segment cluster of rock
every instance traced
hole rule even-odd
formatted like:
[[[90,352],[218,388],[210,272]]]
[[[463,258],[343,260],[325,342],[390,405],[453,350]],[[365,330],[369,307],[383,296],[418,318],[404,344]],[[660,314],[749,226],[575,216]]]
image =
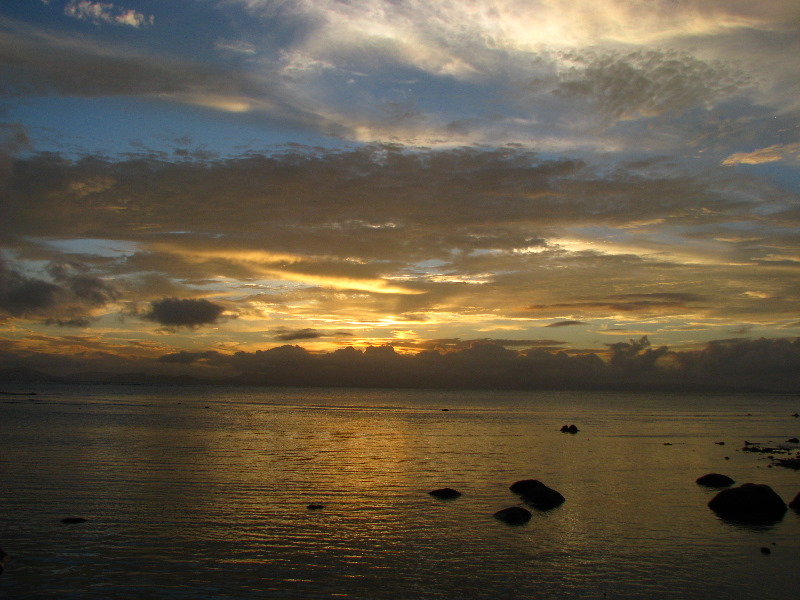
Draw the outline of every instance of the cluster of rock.
[[[788,509],[787,505],[779,495],[768,485],[762,484],[745,483],[737,487],[730,487],[736,482],[728,476],[716,473],[709,473],[697,479],[696,483],[707,487],[726,488],[717,493],[708,503],[709,508],[722,518],[743,523],[760,525],[773,524],[781,520]],[[788,507],[800,511],[800,492],[789,504]]]
[[[526,504],[538,510],[545,511],[558,507],[565,502],[564,496],[557,491],[547,486],[539,480],[527,479],[518,481],[511,485],[509,489],[520,496],[521,500]],[[493,515],[497,519],[511,525],[520,525],[529,521],[532,515],[531,511],[521,506],[512,506],[498,511]],[[445,500],[459,498],[462,494],[456,490],[448,487],[433,490],[428,493],[432,496]]]

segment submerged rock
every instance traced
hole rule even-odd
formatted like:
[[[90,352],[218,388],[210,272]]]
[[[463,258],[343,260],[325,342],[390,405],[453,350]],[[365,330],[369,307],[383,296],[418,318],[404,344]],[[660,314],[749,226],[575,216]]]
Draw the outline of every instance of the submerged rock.
[[[495,518],[510,525],[521,525],[529,521],[532,515],[531,512],[524,508],[516,506],[503,509],[493,514]]]
[[[538,480],[528,479],[530,480],[521,480],[516,482],[510,486],[512,492],[519,494],[524,502],[540,510],[547,510],[552,509],[564,503],[565,499],[563,495]]]
[[[715,473],[709,473],[695,480],[697,484],[709,487],[727,487],[736,482],[726,475]]]
[[[427,492],[432,496],[442,499],[453,499],[461,496],[462,494],[456,490],[448,487],[434,490]]]
[[[787,510],[787,506],[777,493],[769,485],[746,483],[739,487],[722,490],[707,504],[715,513],[724,518],[750,524],[771,524],[780,520]]]

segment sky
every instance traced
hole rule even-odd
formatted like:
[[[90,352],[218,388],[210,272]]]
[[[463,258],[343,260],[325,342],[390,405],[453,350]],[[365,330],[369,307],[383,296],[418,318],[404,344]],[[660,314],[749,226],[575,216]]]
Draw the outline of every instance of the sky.
[[[610,0],[600,3],[589,0],[18,0],[0,4],[0,369],[12,374],[28,368],[53,374],[123,372],[221,377],[294,369],[297,360],[313,360],[317,371],[387,372],[413,380],[425,359],[462,361],[450,371],[464,378],[492,360],[560,360],[560,383],[586,374],[589,363],[697,373],[701,362],[708,373],[726,363],[725,378],[758,365],[762,382],[800,366],[800,61],[800,5],[794,0]]]

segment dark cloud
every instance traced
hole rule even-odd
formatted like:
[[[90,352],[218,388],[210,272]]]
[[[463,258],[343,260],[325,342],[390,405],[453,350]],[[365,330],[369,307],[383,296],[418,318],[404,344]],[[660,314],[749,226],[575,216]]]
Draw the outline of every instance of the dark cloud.
[[[51,264],[48,269],[49,280],[26,275],[10,267],[0,258],[0,319],[4,312],[7,317],[37,319],[54,325],[85,327],[90,324],[92,311],[111,303],[119,297],[117,290],[103,280],[88,273],[84,267],[76,264]]]
[[[282,328],[274,332],[275,339],[282,341],[290,341],[306,339],[317,339],[325,336],[325,333],[315,329],[307,328],[292,330]]]
[[[546,327],[566,327],[570,326],[583,325],[588,324],[584,321],[572,320],[563,320],[561,321],[557,321],[547,325]]]
[[[693,305],[694,310],[698,308],[696,303],[707,299],[702,295],[687,293],[633,293],[629,294],[612,295],[599,300],[558,303],[547,305],[530,305],[528,309],[534,311],[542,311],[554,309],[576,311],[592,311],[639,312],[645,313],[679,309]],[[560,326],[558,322],[548,326]],[[576,324],[578,323],[566,321],[567,324]]]
[[[363,349],[348,347],[328,353],[311,353],[299,346],[287,345],[261,351],[227,354],[215,351],[196,352],[182,351],[162,355],[157,360],[119,356],[104,352],[43,353],[19,349],[19,343],[0,340],[0,378],[20,378],[35,379],[55,375],[67,378],[72,374],[104,371],[109,381],[168,381],[172,382],[215,381],[219,383],[304,386],[395,387],[502,389],[533,389],[702,390],[800,392],[800,339],[785,338],[716,340],[697,350],[674,351],[664,346],[652,347],[647,337],[607,345],[608,352],[586,351],[569,354],[555,349],[532,348],[519,352],[488,341],[475,341],[466,348],[425,350],[415,354],[401,354],[390,346],[374,346]],[[75,346],[91,348],[91,340],[63,339],[64,350]]]
[[[192,328],[217,323],[225,309],[221,306],[205,299],[182,299],[174,298],[165,298],[151,303],[149,311],[139,316],[147,320],[155,322],[167,328],[178,328],[183,327]]]

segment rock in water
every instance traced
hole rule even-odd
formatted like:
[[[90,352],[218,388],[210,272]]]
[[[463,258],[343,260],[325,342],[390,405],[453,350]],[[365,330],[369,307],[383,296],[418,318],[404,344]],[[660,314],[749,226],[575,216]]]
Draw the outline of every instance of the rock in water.
[[[800,512],[800,492],[798,492],[798,493],[793,500],[789,503],[789,507],[796,511]]]
[[[733,479],[725,475],[716,473],[709,473],[695,480],[697,484],[709,487],[727,487],[735,483]]]
[[[510,525],[521,525],[529,521],[532,515],[527,509],[516,506],[506,508],[496,512],[493,517]]]
[[[727,519],[753,524],[771,524],[780,520],[787,510],[787,506],[776,492],[769,485],[746,483],[739,487],[722,490],[707,505],[720,516]]]
[[[520,495],[524,502],[540,510],[549,510],[561,505],[565,500],[564,496],[555,490],[547,486],[540,481],[531,479],[532,480],[521,480],[516,482],[510,486],[511,491]]]
[[[462,494],[456,490],[448,487],[444,488],[433,490],[427,493],[433,496],[442,499],[452,499],[460,497]]]
[[[65,524],[77,524],[84,523],[88,520],[87,519],[79,517],[69,517],[61,519],[63,520],[60,521]]]

